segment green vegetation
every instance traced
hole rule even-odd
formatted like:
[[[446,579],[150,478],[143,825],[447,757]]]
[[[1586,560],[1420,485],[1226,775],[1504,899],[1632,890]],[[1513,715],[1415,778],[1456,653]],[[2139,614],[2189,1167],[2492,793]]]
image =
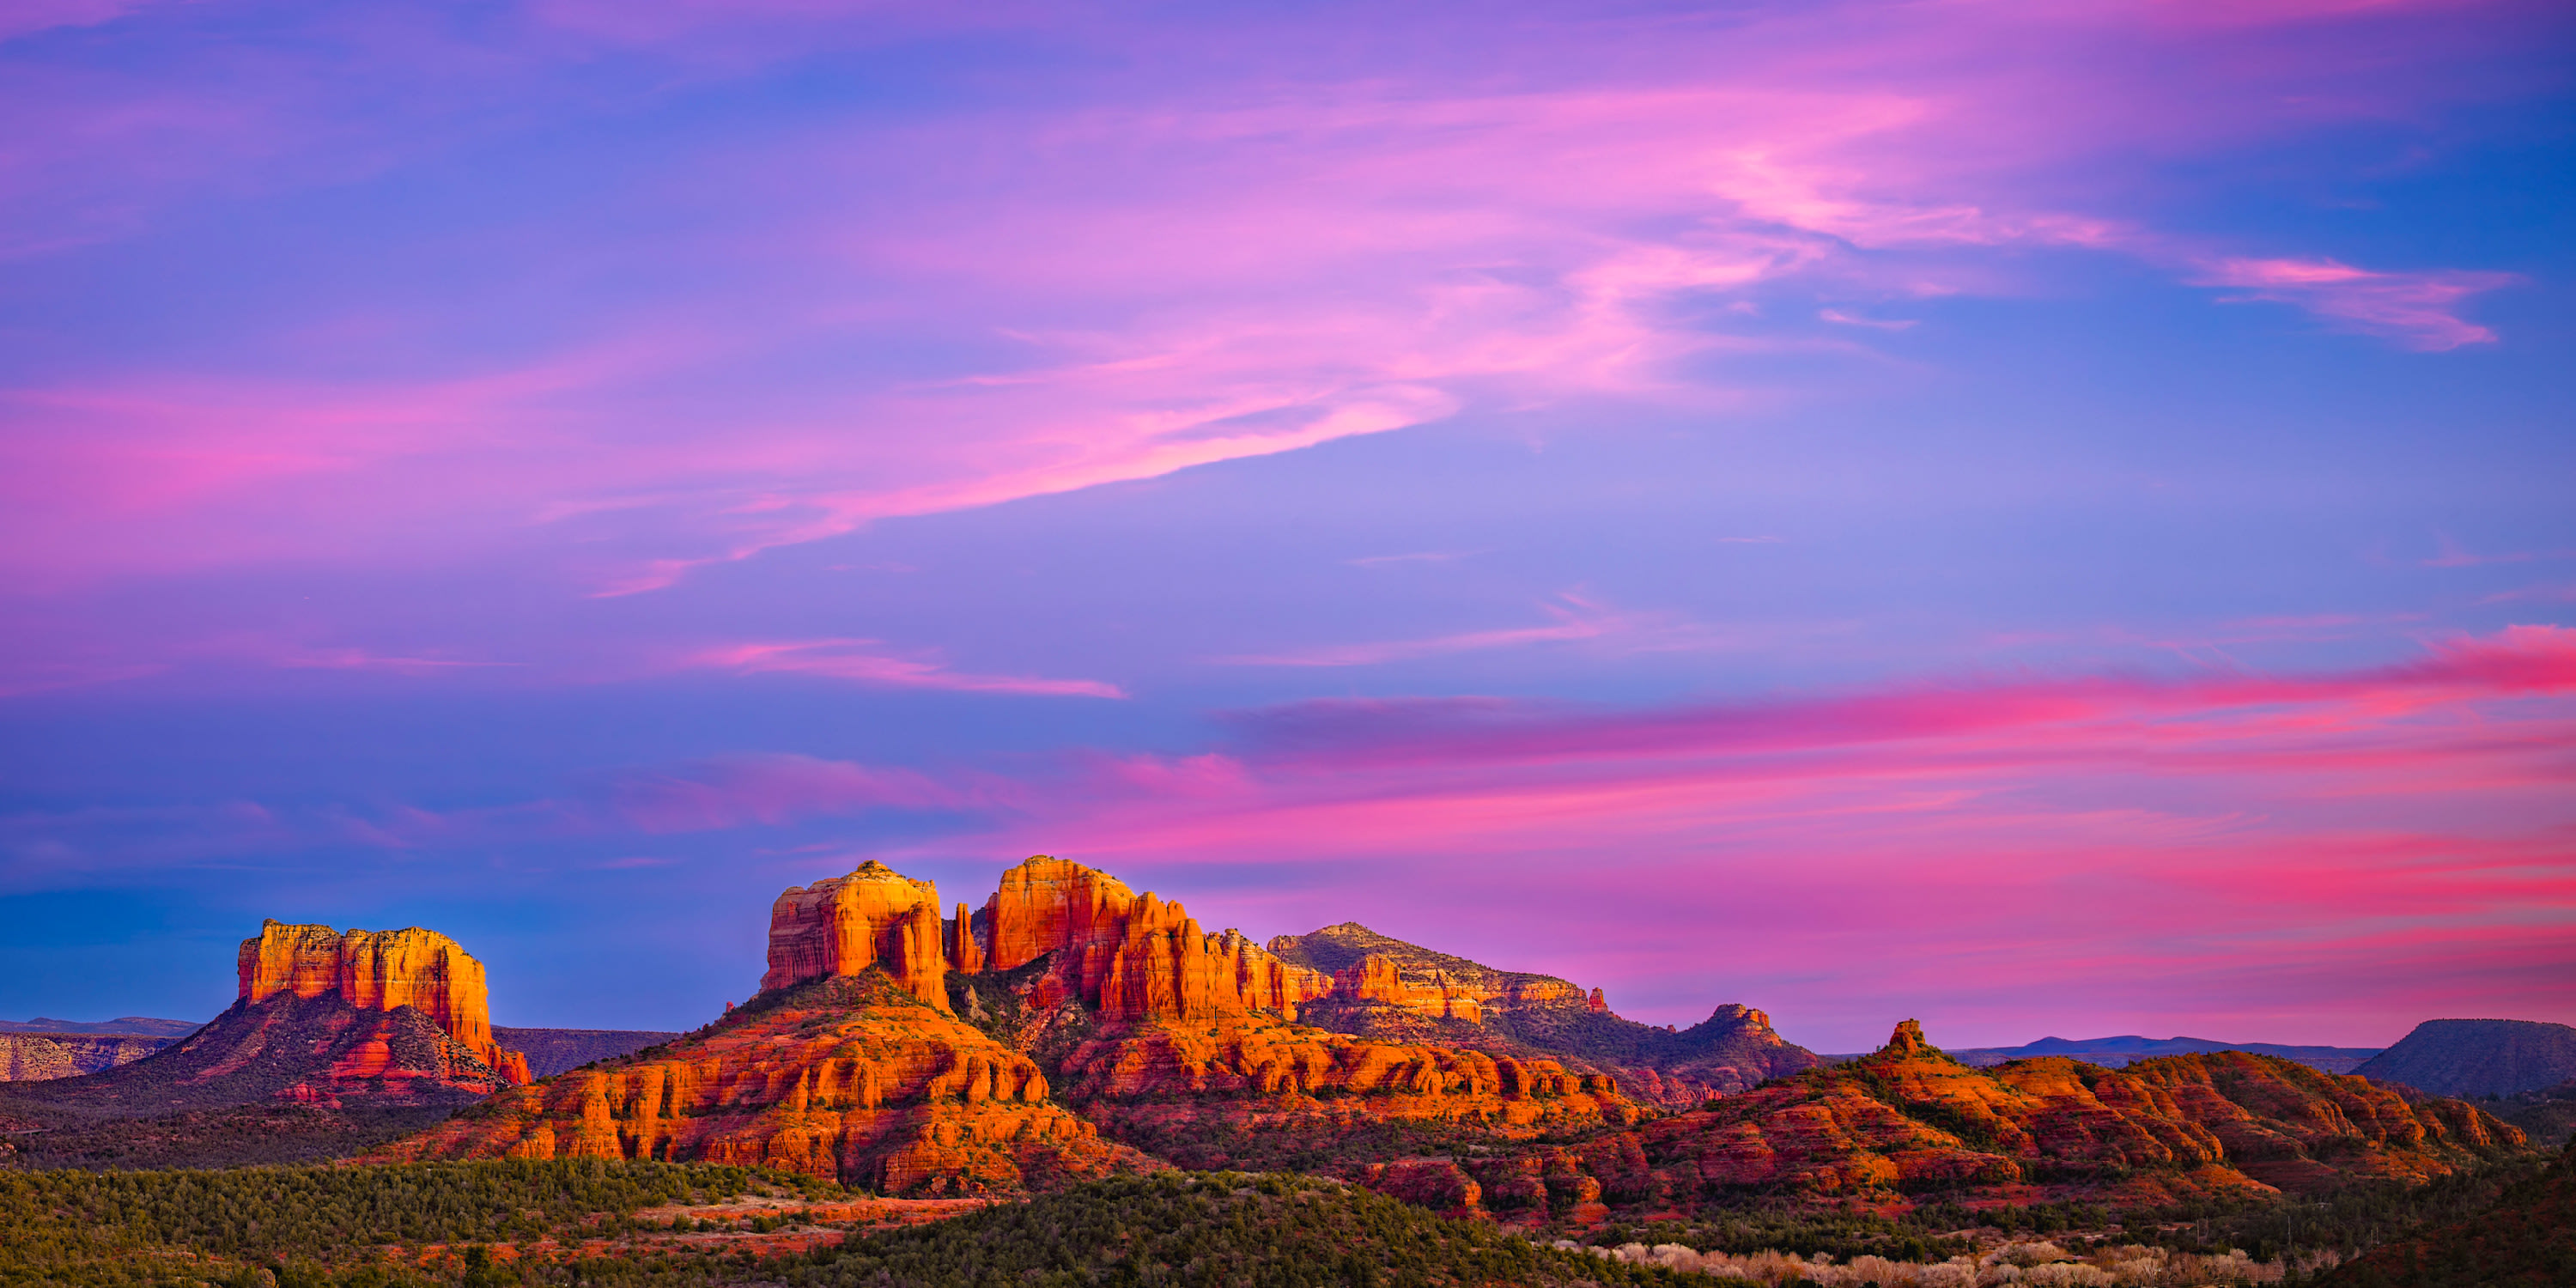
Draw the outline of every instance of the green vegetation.
[[[742,1194],[755,1186],[820,1189],[818,1182],[733,1168],[605,1161],[500,1161],[337,1167],[254,1168],[224,1171],[0,1173],[0,1285],[41,1284],[124,1285],[214,1280],[249,1267],[338,1265],[348,1273],[389,1274],[380,1264],[385,1246],[519,1241],[570,1233],[610,1233],[636,1209],[677,1202],[704,1202]]]
[[[2463,1221],[2426,1228],[2389,1244],[2323,1278],[2326,1288],[2439,1288],[2453,1284],[2553,1286],[2576,1283],[2576,1150],[2545,1171],[2507,1185],[2493,1205]]]
[[[1293,1174],[1165,1173],[1089,1183],[1026,1202],[759,1259],[630,1219],[639,1208],[803,1188],[809,1198],[827,1188],[809,1180],[730,1168],[585,1160],[153,1173],[0,1174],[0,1284],[120,1288],[206,1284],[243,1288],[393,1288],[398,1285],[663,1287],[755,1283],[791,1288],[1133,1284],[1435,1288],[1447,1285],[1639,1285],[1680,1283],[1673,1273],[1535,1246],[1481,1223],[1449,1221],[1368,1191]],[[536,1239],[612,1238],[641,1229],[660,1235],[659,1242],[609,1242],[606,1256],[520,1255]],[[684,1230],[767,1231],[794,1219],[783,1214],[744,1221],[684,1221]]]
[[[446,1108],[360,1105],[343,1109],[271,1104],[192,1109],[151,1117],[115,1117],[85,1113],[74,1107],[5,1105],[12,1120],[25,1124],[0,1138],[0,1167],[115,1169],[217,1168],[308,1163],[352,1156],[446,1120],[452,1111]]]
[[[2536,1148],[2555,1150],[2576,1141],[2576,1081],[2554,1087],[2501,1097],[2493,1096],[2472,1099],[2470,1103],[2523,1130]]]
[[[1446,1285],[1674,1284],[1684,1282],[1670,1271],[1627,1265],[1539,1247],[1476,1222],[1452,1222],[1370,1192],[1302,1176],[1164,1173],[1090,1183],[1022,1204],[997,1207],[946,1222],[868,1238],[816,1254],[803,1266],[769,1272],[779,1282],[796,1286],[959,1285],[1209,1284],[1258,1286],[1355,1285],[1413,1288]]]

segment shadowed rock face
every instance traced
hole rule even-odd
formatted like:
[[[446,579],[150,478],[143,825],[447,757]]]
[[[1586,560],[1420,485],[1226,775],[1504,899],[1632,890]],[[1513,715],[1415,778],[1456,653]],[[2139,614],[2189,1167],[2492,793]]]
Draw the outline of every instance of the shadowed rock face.
[[[260,934],[242,942],[237,954],[238,1006],[257,1007],[282,994],[308,1000],[334,993],[355,1010],[385,1012],[408,1008],[424,1016],[506,1081],[528,1080],[524,1059],[493,1042],[489,1017],[488,988],[482,964],[445,935],[417,927],[391,931],[337,930],[325,925],[289,925],[269,919]]]
[[[2552,1087],[2576,1079],[2576,1028],[2547,1022],[2481,1019],[2447,1019],[2422,1022],[2399,1042],[2360,1066],[2355,1072],[2370,1078],[2401,1083],[2434,1095],[2506,1095]]]
[[[0,1081],[41,1081],[93,1073],[142,1058],[176,1042],[176,1038],[121,1035],[0,1033]]]

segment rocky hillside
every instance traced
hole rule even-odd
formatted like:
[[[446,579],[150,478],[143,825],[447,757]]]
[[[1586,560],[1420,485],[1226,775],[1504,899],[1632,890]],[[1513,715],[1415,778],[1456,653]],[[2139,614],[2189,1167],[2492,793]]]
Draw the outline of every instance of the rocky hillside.
[[[445,936],[417,928],[391,932],[339,931],[269,922],[237,951],[237,1002],[216,1019],[147,1056],[80,1076],[12,1086],[9,1103],[48,1122],[170,1114],[229,1106],[290,1104],[335,1109],[348,1102],[383,1108],[431,1108],[467,1104],[526,1077],[524,1061],[491,1041],[483,966]]]
[[[2576,1146],[2572,1146],[2539,1175],[2508,1188],[2492,1207],[2467,1220],[2418,1230],[2384,1244],[2322,1278],[2318,1288],[2439,1288],[2467,1284],[2505,1288],[2556,1288],[2576,1282]]]
[[[177,1042],[177,1038],[107,1035],[20,1033],[0,1033],[0,1082],[42,1081],[93,1073],[142,1058]]]
[[[676,1032],[503,1027],[495,1025],[491,1030],[495,1043],[523,1054],[531,1075],[546,1078],[593,1062],[623,1056],[641,1048],[664,1043],[683,1036]]]
[[[708,1029],[500,1097],[394,1151],[402,1157],[625,1157],[767,1165],[897,1193],[989,1192],[1157,1163],[1130,1146],[1150,1145],[1168,1161],[1195,1162],[1249,1135],[1301,1142],[1307,1159],[1335,1159],[1397,1122],[1500,1139],[1632,1123],[1644,1115],[1607,1074],[1546,1059],[1355,1036],[1294,1022],[1302,1006],[1331,992],[1330,976],[1280,960],[1235,932],[1205,933],[1182,907],[1078,865],[1039,856],[1008,871],[982,910],[940,920],[935,888],[876,864],[782,894],[772,907],[768,972],[760,995]]]
[[[1601,991],[1548,975],[1500,970],[1385,936],[1354,922],[1270,940],[1266,949],[1283,961],[1331,976],[1328,993],[1305,1004],[1298,1018],[1319,1028],[1391,1040],[1429,1040],[1496,1053],[1569,1059],[1614,1075],[1631,1097],[1670,1107],[1694,1105],[1711,1096],[1729,1094],[1820,1064],[1819,1057],[1778,1037],[1761,1011],[1733,1004],[1719,1006],[1708,1020],[1679,1032],[1626,1020],[1612,1013]]]
[[[506,1157],[636,1159],[760,1166],[860,1184],[885,1192],[975,1193],[1012,1191],[1067,1179],[1156,1166],[1149,1158],[1102,1140],[1095,1126],[1056,1104],[1048,1078],[1033,1061],[931,1005],[878,969],[851,975],[825,975],[765,991],[715,1024],[665,1044],[509,1091],[381,1152],[386,1160]]]
[[[2357,1077],[2329,1075],[2280,1058],[2233,1052],[2164,1057],[2115,1071],[2060,1058],[2038,1058],[1989,1069],[1971,1068],[1924,1044],[1919,1026],[1908,1020],[1881,1051],[1847,1064],[1821,1067],[1694,1111],[1571,1145],[1538,1145],[1489,1157],[1390,1164],[1386,1183],[1434,1207],[1482,1207],[1516,1216],[1586,1216],[1613,1208],[1653,1211],[1764,1193],[1886,1201],[1899,1194],[2079,1199],[2123,1209],[2215,1197],[2325,1192],[2368,1178],[2415,1182],[2528,1152],[2522,1133],[2461,1101],[2408,1099]]]
[[[2548,1022],[2485,1019],[2430,1020],[2417,1025],[2406,1037],[2356,1070],[2361,1075],[2445,1096],[2509,1095],[2551,1087],[2576,1079],[2576,1028]]]

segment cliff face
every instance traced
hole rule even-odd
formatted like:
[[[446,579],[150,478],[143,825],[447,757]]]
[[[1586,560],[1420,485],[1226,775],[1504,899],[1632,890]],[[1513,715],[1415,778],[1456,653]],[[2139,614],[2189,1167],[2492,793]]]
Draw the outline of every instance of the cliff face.
[[[1282,962],[1233,930],[1209,935],[1181,907],[1149,892],[1140,897],[1106,873],[1047,856],[1036,856],[1007,871],[970,933],[952,936],[968,947],[980,943],[984,970],[1006,973],[1046,959],[1046,974],[1064,998],[1080,1000],[1114,1022],[1153,1019],[1189,1022],[1266,1010],[1293,1020],[1304,1002],[1331,992],[1332,982],[1323,973]]]
[[[944,977],[948,965],[937,893],[933,882],[910,879],[873,860],[849,874],[783,892],[772,906],[767,972],[761,980],[762,989],[783,989],[819,979],[856,976],[873,968],[880,970],[906,993],[942,1012],[948,1009]]]
[[[268,920],[259,935],[243,941],[237,953],[238,1005],[256,1007],[281,994],[309,1000],[333,992],[356,1011],[389,1012],[409,1006],[507,1081],[528,1081],[524,1059],[494,1043],[489,1019],[488,988],[483,965],[446,936],[418,927],[389,931],[338,930],[322,925],[290,925]]]
[[[1266,947],[1284,962],[1330,972],[1334,987],[1299,1013],[1304,1021],[1330,1030],[1386,1040],[1434,1042],[1523,1057],[1549,1057],[1612,1073],[1627,1095],[1674,1109],[1697,1104],[1711,1096],[1732,1094],[1821,1063],[1816,1056],[1777,1037],[1763,1012],[1734,1004],[1718,1007],[1709,1020],[1679,1033],[1626,1020],[1611,1012],[1602,993],[1547,974],[1503,971],[1379,934],[1353,921],[1300,936],[1276,936]]]
[[[1150,1159],[1101,1140],[1095,1126],[1052,1102],[1050,1082],[1034,1061],[922,1002],[885,972],[830,976],[764,994],[708,1028],[669,1043],[503,1093],[440,1126],[385,1149],[385,1158],[584,1157],[699,1161],[780,1168],[870,1186],[889,1194],[997,1192],[1122,1169],[1155,1166]]]
[[[448,1033],[424,1011],[405,1005],[389,1011],[355,1008],[334,988],[310,997],[282,989],[255,1003],[244,999],[189,1036],[141,1058],[85,1076],[29,1084],[23,1092],[51,1103],[109,1116],[158,1114],[235,1105],[284,1102],[335,1107],[349,1100],[376,1107],[449,1107],[467,1104],[509,1084],[508,1076]]]

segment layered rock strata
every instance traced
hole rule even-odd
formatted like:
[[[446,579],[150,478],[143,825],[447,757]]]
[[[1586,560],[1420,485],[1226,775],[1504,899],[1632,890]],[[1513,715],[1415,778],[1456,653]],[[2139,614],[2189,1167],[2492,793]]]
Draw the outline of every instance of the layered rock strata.
[[[357,1009],[334,988],[308,998],[286,989],[255,1003],[243,999],[192,1034],[147,1056],[84,1076],[27,1084],[26,1094],[92,1114],[127,1116],[281,1101],[330,1107],[353,1101],[376,1107],[452,1107],[469,1103],[509,1085],[513,1072],[496,1069],[420,1010],[405,1004],[389,1011]]]
[[[1671,1108],[1692,1107],[1714,1095],[1732,1094],[1821,1063],[1817,1056],[1778,1037],[1759,1010],[1731,1004],[1717,1008],[1706,1022],[1678,1032],[1629,1021],[1609,1011],[1603,992],[1548,975],[1504,971],[1385,936],[1352,921],[1303,935],[1275,937],[1266,947],[1285,962],[1330,971],[1334,983],[1329,995],[1306,1004],[1299,1017],[1322,1028],[1385,1040],[1428,1041],[1504,1054],[1550,1057],[1613,1073],[1630,1097]]]
[[[1687,1195],[1711,1188],[1778,1187],[1814,1193],[2051,1183],[2087,1185],[2128,1202],[2157,1202],[2227,1190],[2316,1192],[2368,1177],[2426,1181],[2526,1147],[2522,1132],[2460,1101],[2409,1102],[2361,1078],[2326,1074],[2278,1057],[2226,1052],[2157,1058],[2112,1071],[2062,1058],[2037,1058],[1981,1070],[1961,1064],[1925,1044],[1919,1026],[1907,1020],[1881,1051],[1845,1065],[1824,1068],[1646,1126],[1635,1133],[1655,1192]]]
[[[1009,972],[1047,958],[1047,974],[1066,998],[1078,1000],[1112,1021],[1155,1019],[1188,1022],[1265,1012],[1294,1020],[1301,1005],[1333,990],[1329,975],[1279,960],[1232,929],[1210,935],[1179,905],[1148,892],[1140,897],[1106,873],[1048,856],[1034,856],[1004,873],[998,888],[962,942],[980,947],[986,971]]]
[[[355,1011],[391,1012],[408,1007],[419,1013],[506,1081],[525,1082],[529,1077],[523,1056],[502,1049],[492,1038],[485,967],[445,935],[417,927],[391,931],[337,930],[324,925],[282,923],[266,920],[260,934],[242,942],[237,954],[238,1007],[257,1007],[282,994],[308,1000],[333,992]]]
[[[859,976],[872,969],[881,970],[899,989],[937,1010],[948,1011],[945,983],[949,948],[943,941],[939,901],[934,883],[905,877],[873,859],[851,873],[783,892],[773,904],[764,990],[784,989],[819,979]]]
[[[1032,1060],[925,1004],[881,968],[854,976],[835,975],[765,994],[706,1029],[673,1042],[508,1091],[382,1153],[392,1159],[500,1157],[650,1159],[774,1167],[869,1186],[887,1194],[1001,1192],[1154,1163],[1133,1151],[1102,1141],[1094,1125],[1052,1103],[1048,1077]]]

